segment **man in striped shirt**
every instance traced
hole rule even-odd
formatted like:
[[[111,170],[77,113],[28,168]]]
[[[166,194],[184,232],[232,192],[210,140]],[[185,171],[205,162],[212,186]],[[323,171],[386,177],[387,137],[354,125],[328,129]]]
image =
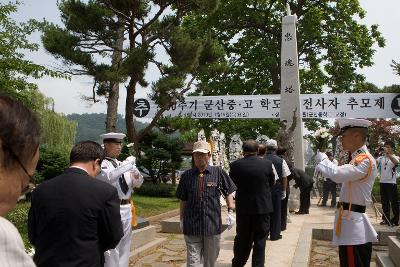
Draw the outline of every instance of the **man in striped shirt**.
[[[181,227],[184,235],[187,248],[187,266],[199,266],[202,257],[204,267],[214,267],[219,253],[220,245],[219,247],[222,222],[221,221],[221,208],[219,200],[222,193],[226,199],[227,206],[230,213],[233,209],[233,198],[232,193],[236,190],[236,186],[226,172],[219,167],[213,166],[209,166],[208,162],[211,155],[209,143],[203,141],[199,141],[193,144],[193,155],[194,167],[186,171],[182,174],[176,195],[180,200],[180,217]]]

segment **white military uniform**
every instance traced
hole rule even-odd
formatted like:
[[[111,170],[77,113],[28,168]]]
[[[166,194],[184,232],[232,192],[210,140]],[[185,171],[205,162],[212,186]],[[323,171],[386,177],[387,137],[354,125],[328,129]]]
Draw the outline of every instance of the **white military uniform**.
[[[130,199],[133,192],[133,188],[140,187],[143,182],[143,178],[139,173],[139,179],[135,179],[134,176],[138,171],[135,165],[135,161],[127,161],[121,162],[116,159],[106,157],[101,166],[102,170],[100,174],[96,178],[113,185],[117,189],[120,200],[128,200]],[[131,241],[132,229],[131,231],[132,216],[131,205],[129,200],[128,203],[120,205],[120,213],[124,234],[116,248],[105,252],[105,267],[127,267],[129,263],[129,258],[131,245]],[[125,194],[123,191],[119,183],[119,179],[122,174],[129,188]],[[115,163],[117,167],[113,167]]]
[[[369,152],[366,146],[364,145],[352,154],[352,161],[348,164],[338,166],[331,162],[324,153],[319,153],[318,157],[323,160],[317,165],[317,169],[325,176],[337,183],[342,183],[342,187],[340,192],[339,201],[364,206],[371,200],[371,192],[377,172],[376,163],[374,159]],[[377,241],[377,234],[370,222],[366,213],[362,213],[344,210],[341,219],[341,230],[339,235],[336,234],[338,220],[340,215],[340,209],[338,209],[335,216],[335,219],[332,244],[337,245],[358,245]],[[353,162],[359,154],[365,154],[369,157],[364,159],[358,164]],[[371,167],[369,175],[367,175]]]

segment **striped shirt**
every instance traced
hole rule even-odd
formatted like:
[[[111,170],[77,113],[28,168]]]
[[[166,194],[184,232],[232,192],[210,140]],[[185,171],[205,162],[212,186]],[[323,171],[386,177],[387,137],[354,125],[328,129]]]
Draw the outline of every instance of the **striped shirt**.
[[[25,253],[23,242],[19,233],[15,226],[8,221],[4,218],[0,216],[0,267],[34,267],[35,265],[31,257]]]
[[[213,166],[207,166],[206,170],[201,174],[196,167],[184,172],[181,177],[176,194],[177,198],[186,202],[183,217],[183,232],[185,235],[206,236],[217,235],[221,233],[221,228],[222,224],[221,219],[221,214],[220,197],[222,193],[225,197],[236,190],[236,186],[226,172],[219,167]]]

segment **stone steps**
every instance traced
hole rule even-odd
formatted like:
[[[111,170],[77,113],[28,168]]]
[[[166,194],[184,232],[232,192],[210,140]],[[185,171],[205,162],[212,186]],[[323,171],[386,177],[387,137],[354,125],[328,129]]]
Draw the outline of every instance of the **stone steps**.
[[[132,231],[132,240],[130,257],[130,261],[135,261],[139,258],[145,255],[149,252],[163,245],[167,240],[166,238],[156,238],[156,226],[150,225]]]
[[[387,244],[389,249],[388,252],[378,252],[377,255],[376,260],[377,266],[382,267],[400,267],[400,240],[398,236],[388,236],[387,239]]]

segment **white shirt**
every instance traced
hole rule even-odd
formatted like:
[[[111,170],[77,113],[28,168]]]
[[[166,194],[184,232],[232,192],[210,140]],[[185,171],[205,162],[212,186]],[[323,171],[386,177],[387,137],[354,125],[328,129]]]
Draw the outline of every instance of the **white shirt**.
[[[282,167],[282,177],[288,177],[291,173],[286,161],[283,158]]]
[[[18,231],[14,225],[4,218],[0,216],[0,267],[34,267],[35,265],[31,257],[25,253],[23,242],[20,235]]]
[[[395,165],[390,159],[390,158],[385,155],[384,156],[380,156],[377,160],[378,170],[380,174],[380,183],[387,183],[396,184],[396,173],[394,169]],[[399,157],[395,155],[392,156],[399,161]]]

